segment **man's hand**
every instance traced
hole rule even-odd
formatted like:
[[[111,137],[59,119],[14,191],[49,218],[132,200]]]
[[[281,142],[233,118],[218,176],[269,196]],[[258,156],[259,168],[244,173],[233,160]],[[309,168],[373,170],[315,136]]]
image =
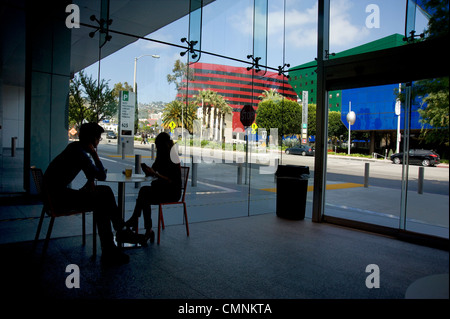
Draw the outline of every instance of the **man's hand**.
[[[99,158],[96,150],[93,144],[88,144],[88,150],[87,150],[91,156],[95,159],[93,160],[99,161]]]

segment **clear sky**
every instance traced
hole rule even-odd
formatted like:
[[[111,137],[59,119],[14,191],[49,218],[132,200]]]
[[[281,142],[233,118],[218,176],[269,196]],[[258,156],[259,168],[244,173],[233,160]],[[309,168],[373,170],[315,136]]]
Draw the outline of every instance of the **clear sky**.
[[[144,56],[139,59],[137,65],[138,101],[144,103],[155,101],[169,102],[175,99],[175,84],[168,85],[166,77],[170,74],[176,58],[186,62],[186,56],[180,57],[181,49],[144,40],[138,40],[101,61],[101,78],[108,80],[110,87],[119,82],[127,82],[133,86],[134,66],[134,58],[143,55],[159,55],[160,59]],[[397,33],[404,34],[406,0],[331,0],[330,37],[330,52],[338,52]],[[317,55],[317,0],[269,0],[267,55],[267,65],[274,68],[289,62],[291,67],[312,61]],[[247,55],[252,54],[253,22],[253,0],[217,0],[203,9],[202,33],[202,50],[234,58],[243,61],[248,61]],[[182,45],[180,38],[187,37],[189,20],[187,16],[147,36],[149,38]],[[202,53],[200,62],[247,67],[248,65],[233,60],[221,58]],[[369,27],[366,21],[372,10],[365,11],[371,5],[375,5],[379,10],[379,27]],[[427,21],[418,10],[416,21],[416,29],[419,34],[426,27]],[[97,79],[98,62],[84,70]]]

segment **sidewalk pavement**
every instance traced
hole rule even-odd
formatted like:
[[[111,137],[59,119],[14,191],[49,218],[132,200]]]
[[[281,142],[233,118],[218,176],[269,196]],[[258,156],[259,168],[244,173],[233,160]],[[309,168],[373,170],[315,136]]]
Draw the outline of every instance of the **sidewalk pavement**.
[[[390,188],[371,186],[365,188],[363,184],[349,183],[337,181],[327,181],[327,186],[325,214],[390,227],[398,228],[400,222],[401,190]],[[225,183],[224,185],[237,192],[236,187],[245,199],[245,194],[249,193],[250,202],[249,207],[250,214],[275,212],[276,185],[273,175],[260,173],[258,165],[254,165],[251,174],[250,184],[238,187],[236,183],[237,175],[235,165],[199,165],[198,176],[211,182],[209,184],[218,184]],[[420,194],[415,191],[407,191],[407,206],[406,229],[417,232],[449,238],[449,203],[448,196],[426,193]],[[310,178],[307,199],[306,218],[312,218],[312,200],[313,182]],[[144,152],[136,151],[144,154],[150,148],[137,143],[136,148]],[[347,159],[380,161],[376,159],[340,157]],[[208,214],[199,214],[203,218],[207,218]],[[219,203],[220,199],[214,199],[215,204]],[[443,168],[449,164],[441,164]],[[234,198],[240,198],[235,193]],[[197,197],[195,201],[203,200]],[[191,194],[196,192],[192,189]]]

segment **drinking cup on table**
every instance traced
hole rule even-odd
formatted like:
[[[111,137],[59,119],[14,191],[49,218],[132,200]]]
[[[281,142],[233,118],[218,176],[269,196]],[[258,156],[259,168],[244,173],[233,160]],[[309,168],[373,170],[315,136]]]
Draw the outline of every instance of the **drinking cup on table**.
[[[131,167],[127,167],[125,170],[125,176],[128,178],[132,176],[132,169]]]

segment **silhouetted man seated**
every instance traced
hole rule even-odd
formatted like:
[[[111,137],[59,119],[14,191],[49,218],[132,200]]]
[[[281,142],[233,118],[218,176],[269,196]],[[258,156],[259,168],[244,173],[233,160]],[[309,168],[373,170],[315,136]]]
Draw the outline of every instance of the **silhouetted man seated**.
[[[128,241],[134,240],[127,237],[135,235],[124,229],[124,222],[112,191],[110,187],[105,185],[95,185],[95,179],[102,181],[106,179],[106,172],[103,165],[98,156],[96,149],[101,139],[101,135],[104,131],[102,127],[95,123],[84,123],[79,129],[79,140],[71,143],[50,163],[44,175],[44,189],[49,195],[56,210],[61,213],[72,210],[93,210],[102,247],[102,262],[110,264],[123,264],[129,262],[129,256],[124,253],[114,244],[111,222],[118,235]],[[76,190],[68,187],[81,170],[85,173],[87,181],[83,188]]]

